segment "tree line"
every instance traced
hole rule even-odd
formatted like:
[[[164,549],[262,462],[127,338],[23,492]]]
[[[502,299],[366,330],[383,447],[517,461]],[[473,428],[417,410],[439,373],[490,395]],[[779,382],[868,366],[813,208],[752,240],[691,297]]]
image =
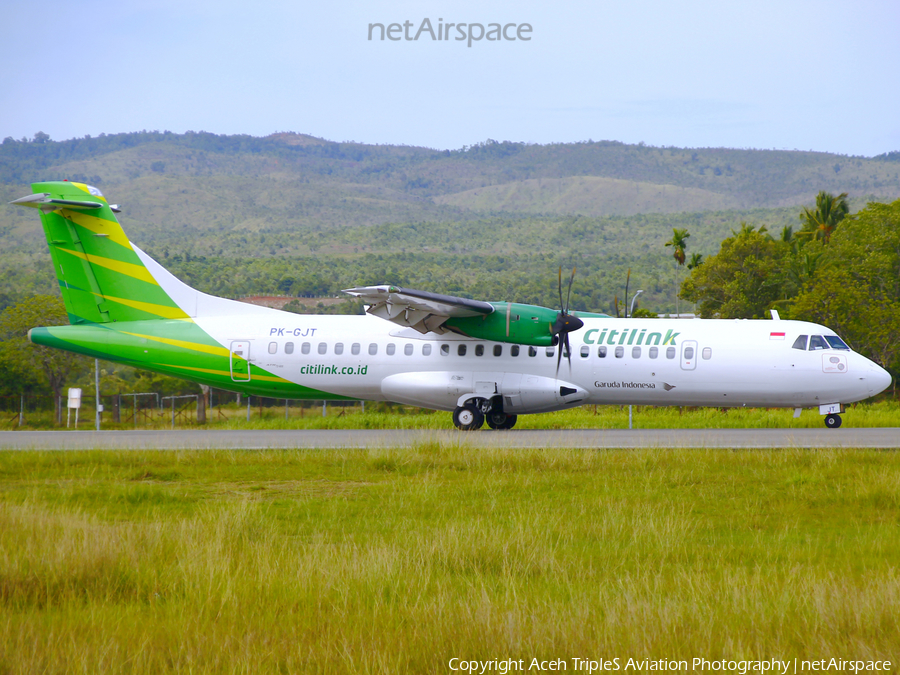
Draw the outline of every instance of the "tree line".
[[[722,242],[718,252],[693,269],[681,285],[679,297],[695,304],[703,318],[765,318],[771,309],[776,309],[782,318],[811,321],[833,328],[853,348],[888,369],[896,379],[900,371],[900,200],[889,203],[871,203],[856,214],[849,214],[846,194],[834,195],[823,191],[818,194],[815,207],[802,209],[799,229],[788,226],[776,233],[745,223]]]

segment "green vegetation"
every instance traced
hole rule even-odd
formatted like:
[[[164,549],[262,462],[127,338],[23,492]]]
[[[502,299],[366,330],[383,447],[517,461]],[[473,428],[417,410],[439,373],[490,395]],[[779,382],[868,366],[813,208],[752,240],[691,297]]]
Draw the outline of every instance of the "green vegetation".
[[[234,403],[234,396],[214,391],[214,407],[207,410],[207,422],[197,422],[197,400],[176,400],[175,429],[207,428],[214,429],[413,429],[454,430],[450,414],[398,404],[367,402],[364,409],[359,403],[328,403],[323,416],[321,402],[292,402],[286,412],[283,400],[251,398],[250,417],[248,422],[246,398],[240,404]],[[798,419],[790,409],[709,408],[632,406],[633,427],[637,429],[790,428],[821,428],[822,418],[815,409],[804,411]],[[591,405],[558,412],[520,416],[515,429],[627,429],[629,421],[628,406],[595,406]],[[172,427],[171,400],[159,408],[154,397],[135,400],[126,396],[121,399],[119,421],[115,421],[115,396],[103,396],[102,428],[106,430],[125,429],[168,429]],[[846,428],[900,427],[900,408],[896,400],[883,400],[850,405],[844,421]],[[56,428],[51,408],[35,409],[34,402],[26,399],[23,425],[19,425],[20,398],[10,396],[8,409],[0,412],[0,430],[31,430]],[[94,403],[92,388],[86,388],[80,416],[79,429],[92,429],[94,425]],[[486,429],[473,435],[493,433]]]
[[[779,228],[796,218],[796,209],[821,189],[849,192],[857,208],[873,196],[900,197],[896,162],[813,153],[711,149],[654,148],[610,142],[539,145],[490,141],[456,151],[332,142],[299,134],[278,134],[265,138],[198,133],[138,132],[56,142],[41,135],[32,141],[6,139],[0,146],[0,202],[23,196],[30,181],[55,177],[86,181],[102,188],[112,200],[123,205],[122,221],[134,241],[187,281],[201,282],[205,291],[231,296],[281,292],[301,296],[335,295],[342,287],[386,282],[405,283],[441,292],[553,305],[554,289],[517,274],[519,270],[545,270],[548,278],[560,264],[581,270],[572,308],[609,312],[625,270],[633,267],[645,304],[663,312],[675,309],[673,271],[658,251],[673,227],[690,229],[693,249],[712,253],[720,240],[742,221]],[[36,293],[54,292],[43,235],[35,218],[24,209],[4,208],[0,210],[0,309]],[[501,200],[483,197],[490,190],[504,193]]]
[[[833,274],[828,252],[842,250],[840,219],[876,196],[886,199],[900,197],[900,181],[893,153],[870,160],[815,153],[709,149],[654,148],[609,142],[539,145],[489,141],[456,151],[332,142],[290,132],[262,138],[194,133],[142,132],[56,142],[39,132],[31,141],[6,139],[0,145],[0,202],[25,195],[28,181],[56,176],[95,183],[124,208],[121,219],[129,236],[181,279],[204,292],[229,297],[276,293],[297,298],[286,309],[305,312],[360,312],[358,302],[331,303],[343,288],[388,282],[447,294],[556,307],[556,269],[578,267],[570,309],[616,314],[629,271],[632,286],[643,290],[637,313],[679,311],[679,296],[695,302],[704,316],[762,316],[774,305],[787,317],[818,319],[838,329],[865,353],[898,373],[893,336],[900,334],[893,312],[897,296],[888,283],[869,298],[866,284],[889,278],[870,270],[864,278],[850,268]],[[37,296],[59,293],[39,221],[25,208],[0,207],[0,311]],[[884,332],[876,337],[860,336],[866,314],[834,321],[835,308],[876,307]],[[823,303],[821,295],[842,274],[856,275],[849,287],[858,297]],[[7,369],[0,376],[0,396],[27,392],[29,380]],[[137,386],[143,376],[116,367],[107,379],[120,392],[122,382]],[[690,232],[690,278],[679,284],[686,253],[673,236]],[[196,393],[196,387],[166,383],[166,392]],[[77,365],[76,382],[89,379],[84,365]],[[677,264],[673,266],[664,245],[673,243]],[[803,227],[794,234],[799,211]],[[782,231],[777,241],[767,233]]]
[[[415,448],[364,451],[172,452],[17,452],[0,454],[0,661],[5,673],[83,671],[117,673],[201,672],[446,673],[449,659],[532,658],[632,658],[892,659],[900,642],[900,586],[895,563],[900,537],[900,455],[874,451],[657,451],[506,450],[427,442]]]
[[[723,241],[719,253],[706,259],[682,285],[681,296],[699,305],[701,317],[760,318],[771,308],[776,307],[784,318],[808,320],[823,324],[835,330],[854,348],[891,371],[895,378],[900,371],[900,200],[887,204],[872,203],[855,215],[848,215],[843,197],[819,193],[816,211],[805,210],[801,215],[802,229],[796,236],[786,227],[779,239],[772,237],[764,226],[756,229],[746,224]]]
[[[0,394],[14,393],[25,394],[48,389],[53,395],[56,423],[62,421],[59,401],[66,383],[78,366],[83,370],[88,361],[83,357],[45,347],[32,345],[27,338],[28,330],[36,326],[69,324],[61,298],[52,296],[36,296],[0,312]]]

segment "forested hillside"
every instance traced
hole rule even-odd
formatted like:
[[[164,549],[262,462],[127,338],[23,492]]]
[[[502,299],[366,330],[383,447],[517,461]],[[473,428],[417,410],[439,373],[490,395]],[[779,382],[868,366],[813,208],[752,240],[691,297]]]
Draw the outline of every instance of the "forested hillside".
[[[579,267],[573,305],[578,309],[612,311],[614,296],[623,297],[626,271],[632,269],[631,289],[644,289],[643,304],[657,311],[674,310],[675,268],[665,244],[675,227],[690,231],[688,252],[714,253],[721,240],[744,221],[773,230],[796,223],[800,205],[812,203],[818,191],[847,192],[856,210],[872,199],[887,201],[900,197],[900,166],[895,153],[871,159],[813,152],[660,148],[606,142],[542,145],[490,141],[456,151],[332,142],[290,132],[263,137],[138,132],[56,142],[39,133],[32,140],[6,138],[0,146],[0,199],[6,202],[28,193],[32,180],[69,178],[94,184],[123,209],[120,218],[130,238],[187,281],[209,292],[232,296],[260,293],[327,296],[352,285],[390,282],[475,297],[555,304],[558,265]],[[38,219],[24,208],[0,207],[0,308],[35,292],[53,292],[54,282]]]

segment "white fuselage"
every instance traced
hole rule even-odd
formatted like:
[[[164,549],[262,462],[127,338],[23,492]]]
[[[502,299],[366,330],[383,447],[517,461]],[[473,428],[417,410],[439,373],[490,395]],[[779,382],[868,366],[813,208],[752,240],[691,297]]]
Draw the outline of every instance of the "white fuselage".
[[[254,308],[244,317],[229,316],[196,318],[197,323],[225,347],[245,344],[251,363],[290,382],[341,397],[370,400],[386,400],[451,411],[471,397],[502,396],[505,411],[519,414],[551,411],[584,404],[616,404],[781,407],[802,408],[862,400],[883,390],[891,383],[889,374],[870,360],[850,350],[829,348],[811,351],[793,347],[798,335],[834,336],[834,332],[823,326],[799,321],[633,319],[585,318],[583,328],[571,334],[571,366],[564,355],[557,374],[557,348],[529,347],[467,338],[456,334],[422,334],[371,316],[297,315]],[[241,389],[243,374],[238,373],[234,389]]]

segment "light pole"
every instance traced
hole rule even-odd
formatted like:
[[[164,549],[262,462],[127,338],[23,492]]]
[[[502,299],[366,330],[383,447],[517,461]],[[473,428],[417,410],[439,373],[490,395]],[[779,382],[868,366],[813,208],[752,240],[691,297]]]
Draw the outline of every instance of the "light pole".
[[[633,298],[630,305],[629,316],[633,316],[633,310],[635,302],[638,296],[643,293],[643,290],[638,290],[633,297]]]
[[[633,310],[635,302],[638,296],[642,294],[643,290],[638,290],[633,297],[630,306],[629,315],[633,317]],[[629,405],[629,429],[632,429],[632,405]]]

